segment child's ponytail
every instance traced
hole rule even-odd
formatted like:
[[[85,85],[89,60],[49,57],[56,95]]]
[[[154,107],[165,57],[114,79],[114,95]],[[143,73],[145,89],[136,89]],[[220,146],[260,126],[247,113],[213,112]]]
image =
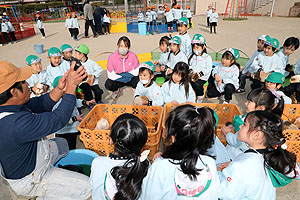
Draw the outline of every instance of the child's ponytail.
[[[118,190],[114,198],[116,200],[133,200],[138,199],[141,193],[141,190],[143,179],[147,174],[149,163],[148,159],[142,161],[140,156],[142,148],[146,144],[148,136],[147,129],[143,122],[137,117],[131,114],[126,113],[122,115],[117,118],[112,126],[111,133],[111,137],[115,146],[114,147],[119,156],[128,158],[127,162],[122,166],[118,166],[111,169],[111,174],[116,182],[116,186]]]
[[[263,132],[265,140],[264,141],[264,145],[267,147],[265,152],[263,153],[265,164],[271,166],[275,170],[285,175],[286,175],[292,172],[296,175],[295,170],[296,160],[296,156],[292,153],[286,150],[285,151],[286,145],[286,141],[284,135],[282,134],[283,128],[283,124],[282,120],[278,115],[271,113],[267,111],[255,111],[248,113],[247,117],[248,121],[250,120],[251,122],[249,130],[258,130]]]

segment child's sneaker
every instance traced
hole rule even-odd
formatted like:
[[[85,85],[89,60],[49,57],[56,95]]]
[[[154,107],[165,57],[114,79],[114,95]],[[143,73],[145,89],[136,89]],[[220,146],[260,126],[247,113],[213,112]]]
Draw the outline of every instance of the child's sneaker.
[[[47,37],[42,37],[42,39],[45,39]]]
[[[245,89],[239,88],[238,88],[236,92],[237,93],[245,93]]]
[[[12,45],[12,43],[10,42],[7,44]]]
[[[116,90],[118,91],[113,92],[112,97],[113,100],[117,99],[120,93],[120,89]]]

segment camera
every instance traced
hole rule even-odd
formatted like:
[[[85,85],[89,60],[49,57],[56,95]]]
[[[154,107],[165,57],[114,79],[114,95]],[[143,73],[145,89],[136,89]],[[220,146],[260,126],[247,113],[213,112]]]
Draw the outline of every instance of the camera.
[[[72,57],[71,57],[70,61],[71,59],[71,63],[73,62],[77,62],[76,63],[74,67],[75,72],[81,65],[82,67],[82,64],[80,60],[76,58]],[[86,77],[82,80],[85,81],[87,80],[87,77]]]

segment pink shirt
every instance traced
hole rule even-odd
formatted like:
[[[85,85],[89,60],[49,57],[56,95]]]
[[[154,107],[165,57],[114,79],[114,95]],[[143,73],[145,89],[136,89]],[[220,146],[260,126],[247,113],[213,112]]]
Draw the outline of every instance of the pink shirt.
[[[134,53],[130,51],[127,54],[125,58],[122,58],[119,54],[117,50],[116,52],[115,52],[109,56],[107,65],[107,69],[109,72],[113,72],[113,71],[118,74],[125,72],[130,72],[134,70],[139,67],[139,62],[138,58],[135,53]]]

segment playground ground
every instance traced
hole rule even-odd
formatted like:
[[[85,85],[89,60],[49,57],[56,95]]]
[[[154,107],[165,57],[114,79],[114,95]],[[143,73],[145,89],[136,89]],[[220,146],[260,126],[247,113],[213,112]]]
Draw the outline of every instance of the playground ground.
[[[81,25],[79,39],[77,42],[71,39],[69,33],[64,27],[64,23],[44,23],[47,39],[41,39],[41,33],[36,29],[37,35],[24,39],[13,45],[6,45],[0,48],[0,60],[7,60],[19,67],[25,66],[25,58],[30,54],[36,54],[32,45],[39,44],[44,44],[45,53],[38,55],[43,59],[42,62],[44,69],[49,63],[47,56],[47,50],[54,46],[59,47],[66,42],[74,47],[82,43],[87,45],[90,49],[89,59],[103,52],[112,52],[117,50],[116,43],[119,37],[126,35],[131,39],[131,51],[138,54],[150,52],[157,48],[159,39],[167,33],[146,36],[142,36],[132,33],[116,33],[96,38],[83,39],[84,27],[82,19],[79,24]],[[294,36],[299,37],[300,33],[299,18],[267,17],[250,17],[245,21],[223,21],[221,16],[218,23],[217,30],[217,34],[210,34],[208,29],[205,24],[206,20],[206,16],[198,16],[193,18],[194,25],[194,29],[187,31],[191,37],[197,33],[202,34],[206,39],[208,47],[218,51],[224,48],[229,47],[240,49],[250,57],[256,49],[256,39],[258,35],[267,34],[278,39],[281,45],[287,37]],[[125,88],[118,99],[114,101],[111,98],[111,93],[105,90],[104,83],[107,78],[106,71],[100,76],[100,87],[104,90],[103,99],[104,103],[111,104],[131,104],[132,100],[132,94],[129,88]],[[277,199],[286,200],[298,199],[300,195],[300,181],[292,181],[294,182],[285,187],[277,190]],[[240,107],[242,112],[244,112],[244,103],[246,100],[246,94],[235,94],[231,103],[236,104]],[[290,63],[293,64],[300,58],[300,49],[290,56]],[[218,100],[206,99],[203,102],[212,103],[218,103]],[[107,59],[108,54],[96,58],[96,61]],[[246,92],[250,91],[247,84]],[[93,36],[90,29],[90,36]],[[172,33],[173,36],[178,33]],[[83,147],[81,144],[79,147]]]

